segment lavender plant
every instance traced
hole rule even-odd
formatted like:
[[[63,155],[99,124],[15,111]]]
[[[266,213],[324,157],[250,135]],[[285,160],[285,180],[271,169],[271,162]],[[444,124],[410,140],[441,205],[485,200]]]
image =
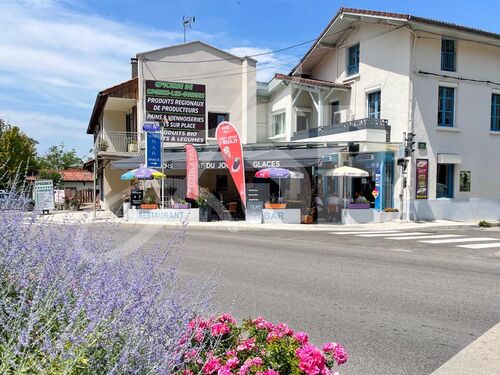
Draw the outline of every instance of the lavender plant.
[[[0,234],[0,373],[99,374],[170,374],[182,361],[191,341],[185,337],[189,320],[207,311],[213,286],[211,281],[180,282],[176,269],[175,249],[185,240],[186,228],[182,227],[166,246],[157,245],[145,255],[139,249],[125,259],[110,256],[114,241],[111,235],[114,231],[113,224],[94,225],[72,224],[52,225],[38,221],[36,214],[16,211],[0,211]]]

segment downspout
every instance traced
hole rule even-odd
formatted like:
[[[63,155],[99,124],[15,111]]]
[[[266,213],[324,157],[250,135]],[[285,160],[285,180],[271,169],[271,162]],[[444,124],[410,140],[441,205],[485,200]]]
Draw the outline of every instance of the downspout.
[[[408,97],[408,130],[407,134],[414,133],[414,116],[413,89],[413,81],[414,69],[415,51],[416,43],[418,38],[415,32],[409,27],[405,28],[413,35],[413,39],[411,47],[409,80]],[[409,156],[408,165],[406,173],[406,187],[405,192],[406,197],[405,202],[404,219],[409,222],[411,215],[411,201],[413,166],[414,168],[413,156],[411,153]]]

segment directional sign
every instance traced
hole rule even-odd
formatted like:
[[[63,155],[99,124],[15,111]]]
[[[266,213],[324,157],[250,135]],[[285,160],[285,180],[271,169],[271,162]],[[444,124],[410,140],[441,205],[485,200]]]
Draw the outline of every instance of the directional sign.
[[[147,132],[157,132],[161,130],[160,124],[157,122],[147,122],[143,123],[143,130]]]
[[[150,168],[161,168],[162,164],[162,144],[161,133],[157,132],[146,132],[146,166]]]

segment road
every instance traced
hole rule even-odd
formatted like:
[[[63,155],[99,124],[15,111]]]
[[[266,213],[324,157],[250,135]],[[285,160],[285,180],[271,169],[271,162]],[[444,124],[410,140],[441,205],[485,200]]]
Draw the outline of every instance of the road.
[[[363,237],[358,234],[345,234],[325,232],[257,231],[217,231],[190,229],[186,243],[179,252],[182,258],[181,272],[185,276],[196,276],[217,270],[219,274],[216,296],[217,311],[231,311],[239,318],[261,315],[274,322],[285,322],[295,329],[309,332],[311,341],[318,344],[331,340],[343,343],[351,359],[341,369],[341,374],[429,374],[471,342],[500,321],[500,231],[428,231],[420,231],[415,234],[391,233]],[[174,229],[158,226],[119,225],[116,238],[123,244],[117,251],[125,257],[138,243],[148,249],[147,239],[165,241],[174,234]],[[411,237],[433,236],[426,241],[461,239],[464,241],[430,244]],[[487,243],[499,245],[473,249],[457,246]],[[477,237],[489,239],[474,241]]]

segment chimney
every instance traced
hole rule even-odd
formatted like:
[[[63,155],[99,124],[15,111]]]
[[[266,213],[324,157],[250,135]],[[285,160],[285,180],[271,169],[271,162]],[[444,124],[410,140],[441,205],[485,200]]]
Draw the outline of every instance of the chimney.
[[[131,78],[133,79],[138,77],[138,62],[137,58],[131,58]]]

